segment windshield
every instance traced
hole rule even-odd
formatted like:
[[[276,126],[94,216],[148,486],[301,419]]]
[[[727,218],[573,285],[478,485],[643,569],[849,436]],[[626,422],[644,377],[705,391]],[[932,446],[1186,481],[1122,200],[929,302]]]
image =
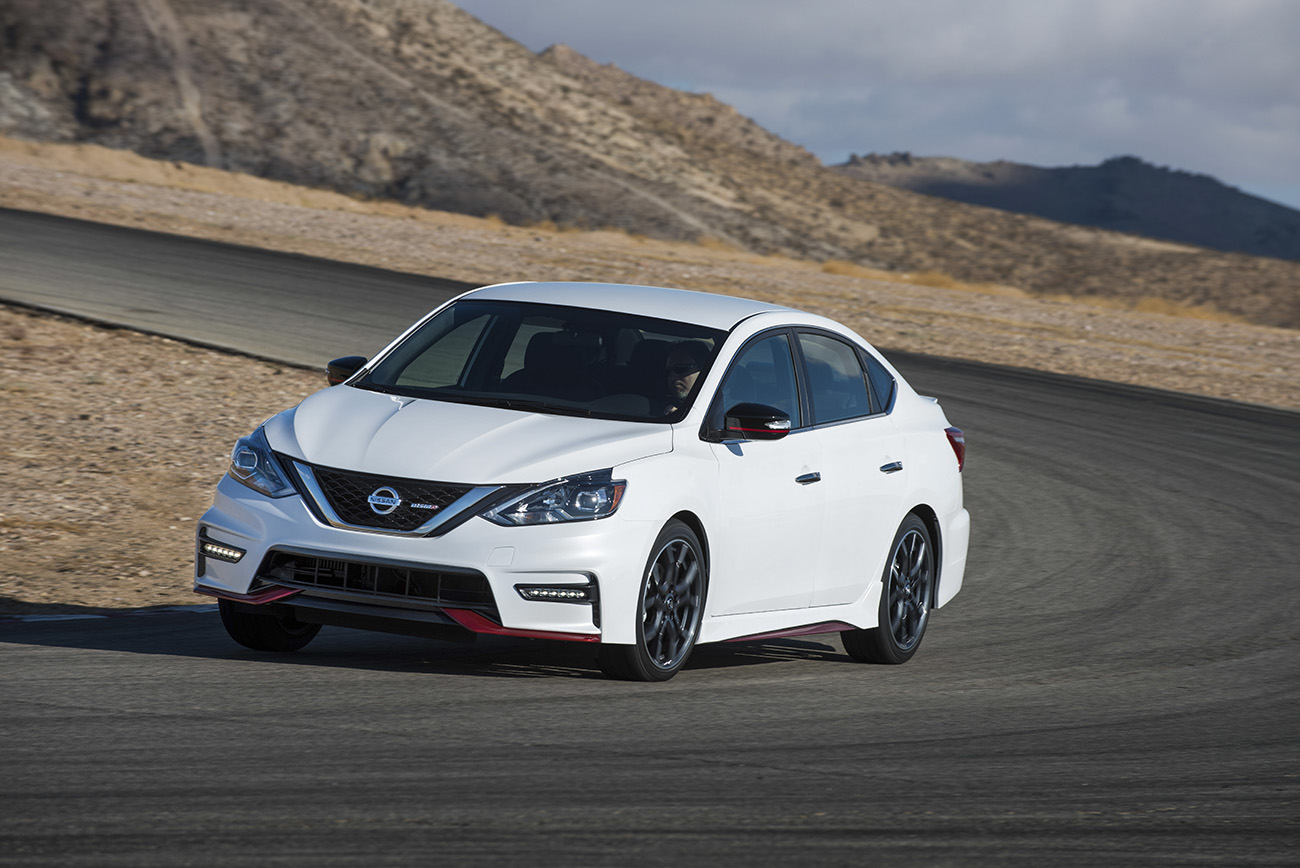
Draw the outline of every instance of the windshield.
[[[463,300],[448,306],[410,335],[354,385],[364,389],[415,397],[598,418],[667,422],[678,421],[690,407],[726,333],[704,327],[631,314],[525,302]]]

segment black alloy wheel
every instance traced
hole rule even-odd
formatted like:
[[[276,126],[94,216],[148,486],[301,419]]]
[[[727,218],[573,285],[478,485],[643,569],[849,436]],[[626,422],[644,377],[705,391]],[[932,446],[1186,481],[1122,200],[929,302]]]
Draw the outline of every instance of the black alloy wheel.
[[[653,545],[641,585],[637,615],[637,643],[633,645],[600,645],[597,662],[604,673],[613,678],[641,681],[665,681],[673,677],[688,660],[699,634],[707,585],[707,569],[702,547],[695,533],[683,522],[673,519],[662,530]]]
[[[915,514],[909,514],[900,527],[894,539],[882,579],[882,588],[877,628],[848,631],[840,635],[848,655],[861,662],[897,665],[903,663],[912,657],[921,643],[928,621],[936,573],[934,549],[928,528]]]
[[[222,622],[231,638],[244,647],[259,651],[288,652],[299,650],[311,641],[321,629],[321,625],[301,622],[291,617],[256,611],[253,607],[220,598],[219,607]]]

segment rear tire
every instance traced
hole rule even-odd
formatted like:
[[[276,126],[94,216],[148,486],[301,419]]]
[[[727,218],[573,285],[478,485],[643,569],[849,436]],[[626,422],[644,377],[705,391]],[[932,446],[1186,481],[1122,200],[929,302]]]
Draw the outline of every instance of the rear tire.
[[[858,662],[894,665],[902,664],[911,658],[919,647],[927,625],[936,572],[933,546],[928,528],[915,514],[909,514],[900,527],[891,546],[891,555],[884,569],[877,628],[841,632],[841,639],[847,653]]]
[[[602,644],[597,653],[597,663],[607,676],[618,679],[653,682],[667,681],[681,669],[689,658],[699,634],[707,585],[707,569],[702,547],[696,534],[683,522],[673,519],[663,528],[652,547],[643,576],[638,601],[635,645]]]
[[[231,638],[241,645],[254,650],[274,652],[292,652],[300,649],[309,643],[319,632],[321,625],[301,622],[292,617],[248,610],[250,608],[224,599],[219,599],[219,608],[222,622]]]

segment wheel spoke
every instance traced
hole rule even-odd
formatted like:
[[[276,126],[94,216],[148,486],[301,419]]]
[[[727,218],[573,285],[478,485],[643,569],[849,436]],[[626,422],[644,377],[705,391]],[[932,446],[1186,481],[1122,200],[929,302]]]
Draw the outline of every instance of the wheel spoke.
[[[646,598],[644,602],[644,609],[647,614],[662,607],[663,597],[658,594],[656,590],[648,586],[646,592]]]
[[[652,572],[652,580],[651,584],[658,590],[664,589],[670,581],[670,574],[672,567],[672,562],[661,556],[654,564]]]
[[[909,586],[914,585],[919,578],[924,565],[924,546],[922,542],[909,558],[909,563],[907,571]]]
[[[679,623],[689,623],[692,616],[697,606],[697,599],[694,594],[688,594],[679,598],[677,602],[676,612]]]
[[[678,542],[670,545],[666,550],[663,559],[666,568],[665,573],[665,580],[670,581],[674,580],[676,575],[680,570],[681,562],[683,556],[681,544]]]
[[[673,586],[673,591],[674,595],[679,597],[684,595],[691,591],[699,574],[699,563],[692,560],[692,561],[677,582]]]
[[[669,628],[669,620],[663,616],[658,619],[657,627],[652,638],[647,642],[648,648],[651,654],[656,660],[661,658],[663,654],[663,648],[666,641]]]
[[[664,628],[660,636],[660,643],[658,652],[655,656],[662,665],[669,665],[677,654],[680,632],[671,617],[664,619]]]
[[[654,609],[646,612],[643,631],[647,641],[658,636],[662,633],[664,626],[665,614],[660,606]]]

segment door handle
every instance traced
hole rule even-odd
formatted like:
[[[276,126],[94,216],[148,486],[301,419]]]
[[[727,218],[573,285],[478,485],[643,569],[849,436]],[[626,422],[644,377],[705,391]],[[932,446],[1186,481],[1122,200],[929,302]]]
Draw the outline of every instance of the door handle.
[[[796,477],[795,481],[801,485],[807,485],[821,481],[821,474],[818,472],[812,472]]]
[[[900,461],[895,461],[881,466],[879,469],[882,473],[891,474],[903,470],[903,463]]]

